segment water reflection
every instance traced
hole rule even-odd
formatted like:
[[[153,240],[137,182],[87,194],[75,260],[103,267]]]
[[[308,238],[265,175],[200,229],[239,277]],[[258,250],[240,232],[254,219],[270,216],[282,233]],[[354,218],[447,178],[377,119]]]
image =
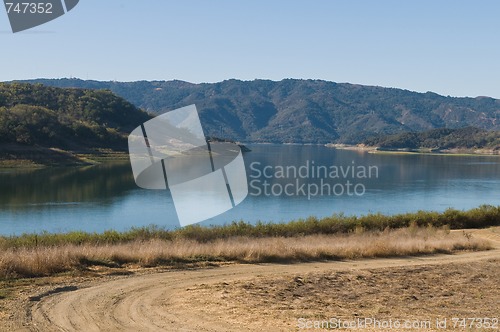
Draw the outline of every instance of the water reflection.
[[[127,191],[136,188],[128,161],[119,163],[112,163],[95,166],[77,167],[46,168],[42,169],[4,170],[0,173],[0,205],[2,209],[25,209],[28,204],[32,206],[50,204],[66,204],[92,202],[99,202],[99,204],[110,204],[118,197],[126,195]]]

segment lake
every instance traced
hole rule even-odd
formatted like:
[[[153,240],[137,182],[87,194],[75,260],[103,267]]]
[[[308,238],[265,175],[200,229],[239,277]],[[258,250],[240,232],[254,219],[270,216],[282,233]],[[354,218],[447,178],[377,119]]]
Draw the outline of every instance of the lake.
[[[495,156],[468,156],[405,154],[373,154],[362,151],[337,150],[321,146],[283,145],[249,145],[252,151],[244,154],[249,190],[249,194],[243,202],[222,215],[204,221],[202,225],[223,224],[235,220],[284,222],[313,215],[323,217],[338,213],[349,215],[359,215],[378,212],[390,214],[423,210],[443,211],[448,208],[467,209],[483,204],[500,205],[500,158]],[[120,162],[83,167],[68,167],[37,169],[0,169],[0,234],[9,235],[46,231],[53,232],[63,232],[78,230],[101,232],[110,229],[121,230],[153,224],[171,229],[178,228],[179,224],[170,192],[165,190],[143,190],[135,185],[129,162]]]

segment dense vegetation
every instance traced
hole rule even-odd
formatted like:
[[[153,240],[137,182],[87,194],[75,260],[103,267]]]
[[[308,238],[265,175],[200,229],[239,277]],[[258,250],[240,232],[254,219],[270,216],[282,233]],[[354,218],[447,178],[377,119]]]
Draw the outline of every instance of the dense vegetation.
[[[419,93],[398,89],[356,85],[315,80],[298,80],[288,79],[277,82],[266,80],[245,81],[231,80],[210,84],[195,84],[179,81],[143,81],[130,83],[86,81],[76,79],[36,80],[32,81],[54,86],[99,89],[108,89],[143,109],[156,113],[195,103],[198,107],[206,135],[228,138],[238,141],[266,142],[361,143],[374,135],[424,131],[436,128],[460,128],[470,126],[491,130],[500,130],[500,100],[485,97],[469,98],[458,98],[441,96],[431,92]]]
[[[218,262],[290,262],[332,259],[390,257],[442,253],[452,253],[463,250],[491,250],[491,245],[480,239],[473,238],[469,232],[450,233],[450,228],[474,228],[500,225],[500,207],[483,206],[469,211],[448,210],[443,213],[421,211],[391,216],[373,214],[359,217],[338,215],[321,219],[313,217],[284,224],[260,223],[253,225],[240,221],[224,226],[208,227],[192,226],[170,231],[153,226],[133,229],[127,232],[108,231],[100,234],[96,233],[74,232],[63,234],[42,233],[0,237],[0,281],[23,277],[35,277],[48,276],[64,272],[79,273],[89,270],[95,272],[95,266],[117,269],[127,268],[127,264],[132,264],[133,268],[165,266],[169,267],[204,266]]]
[[[377,146],[382,148],[395,149],[403,149],[401,148],[412,149],[426,148],[433,149],[454,149],[458,148],[469,149],[489,149],[496,150],[500,148],[500,131],[488,131],[483,129],[472,127],[458,129],[452,129],[440,128],[418,133],[405,133],[390,135],[377,136],[366,140],[364,144],[371,146]]]
[[[186,239],[201,242],[206,242],[235,237],[243,236],[260,238],[265,237],[291,237],[323,234],[323,235],[348,233],[363,229],[363,231],[382,231],[386,229],[394,229],[412,226],[419,227],[448,227],[452,229],[477,228],[492,226],[500,226],[500,207],[485,205],[466,211],[455,210],[451,208],[442,213],[422,211],[389,216],[380,214],[372,214],[361,216],[334,215],[320,219],[313,217],[298,220],[287,223],[258,223],[254,225],[242,221],[220,226],[205,227],[194,225],[170,231],[155,226],[140,228],[134,228],[126,232],[108,231],[101,233],[71,232],[66,234],[43,233],[39,234],[26,234],[19,236],[0,236],[0,249],[19,248],[29,248],[39,246],[57,246],[65,244],[81,245],[86,244],[116,244],[139,240],[144,241],[153,239],[170,240]]]
[[[6,145],[34,146],[75,151],[88,151],[98,148],[106,148],[116,150],[125,150],[127,145],[127,135],[135,127],[151,117],[138,109],[130,103],[108,91],[100,90],[68,89],[49,87],[38,84],[33,85],[17,83],[10,84],[0,83],[0,144]]]

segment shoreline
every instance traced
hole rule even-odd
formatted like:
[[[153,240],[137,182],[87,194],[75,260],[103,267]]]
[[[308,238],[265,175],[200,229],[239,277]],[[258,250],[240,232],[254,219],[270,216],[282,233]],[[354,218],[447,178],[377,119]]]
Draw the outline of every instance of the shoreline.
[[[85,166],[94,165],[106,162],[120,161],[129,159],[129,154],[125,151],[118,151],[110,149],[100,149],[85,151],[75,151],[35,146],[23,146],[15,144],[0,144],[0,169],[19,168],[27,169],[32,168]],[[375,146],[368,146],[361,144],[355,145],[351,144],[333,143],[250,143],[238,143],[244,153],[252,150],[247,146],[264,145],[289,146],[293,145],[302,146],[323,146],[334,149],[363,152],[375,154],[402,155],[456,156],[483,156],[500,157],[500,151],[489,149],[431,149],[427,148],[415,149],[409,149],[405,148],[397,149],[388,149]]]
[[[457,148],[453,149],[432,149],[428,148],[414,149],[403,148],[399,149],[388,149],[375,146],[355,145],[330,143],[325,145],[327,147],[342,150],[359,151],[376,154],[412,155],[420,155],[443,156],[489,156],[496,157],[500,156],[500,151],[489,149],[461,149]]]
[[[17,144],[0,144],[0,169],[18,168],[29,169],[34,169],[50,167],[60,167],[83,166],[95,165],[104,162],[112,161],[129,160],[128,152],[109,149],[81,150],[64,150],[57,148],[50,148],[38,146],[24,146]]]

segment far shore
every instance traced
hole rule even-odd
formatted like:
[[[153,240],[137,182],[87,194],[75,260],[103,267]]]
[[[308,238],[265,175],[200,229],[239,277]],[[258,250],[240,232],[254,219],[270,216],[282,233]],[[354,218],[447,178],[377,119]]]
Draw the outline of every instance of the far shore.
[[[17,168],[22,168],[26,169],[33,168],[79,166],[86,166],[100,164],[106,162],[129,161],[129,155],[127,151],[121,150],[115,150],[107,148],[100,148],[85,150],[77,150],[75,151],[56,148],[50,148],[38,146],[28,146],[17,144],[10,144],[0,144],[0,169]],[[238,144],[244,154],[252,150],[243,144],[238,142]]]
[[[85,166],[99,164],[105,162],[125,161],[129,159],[127,151],[118,151],[110,149],[100,149],[84,151],[72,151],[34,146],[24,146],[16,144],[0,144],[0,169],[13,168],[39,168],[57,166]],[[390,154],[397,155],[420,154],[440,156],[446,155],[451,156],[500,156],[500,150],[486,149],[431,149],[427,148],[413,149],[406,148],[396,149],[382,148],[375,146],[333,143],[324,144],[304,143],[238,143],[244,152],[252,151],[245,146],[248,145],[283,145],[324,146],[331,148],[342,150],[358,151],[376,154]]]
[[[440,156],[446,155],[455,156],[500,156],[500,151],[491,149],[468,149],[464,148],[446,149],[437,149],[423,148],[415,149],[403,148],[397,149],[387,148],[383,148],[375,146],[368,146],[361,144],[355,145],[330,143],[325,145],[327,147],[342,150],[363,151],[376,154],[393,154],[397,155],[416,154],[420,154]]]
[[[0,168],[39,168],[55,166],[85,166],[98,164],[105,162],[128,160],[128,153],[124,151],[118,151],[110,149],[99,149],[83,151],[71,151],[54,148],[23,146],[15,144],[2,144],[0,147]]]
[[[79,155],[77,159],[69,160],[65,160],[61,162],[54,162],[53,160],[40,158],[35,160],[22,158],[16,159],[0,159],[0,169],[40,169],[50,167],[73,167],[97,165],[104,163],[129,161],[129,156],[125,153],[114,153],[109,155],[95,154],[89,154]]]

